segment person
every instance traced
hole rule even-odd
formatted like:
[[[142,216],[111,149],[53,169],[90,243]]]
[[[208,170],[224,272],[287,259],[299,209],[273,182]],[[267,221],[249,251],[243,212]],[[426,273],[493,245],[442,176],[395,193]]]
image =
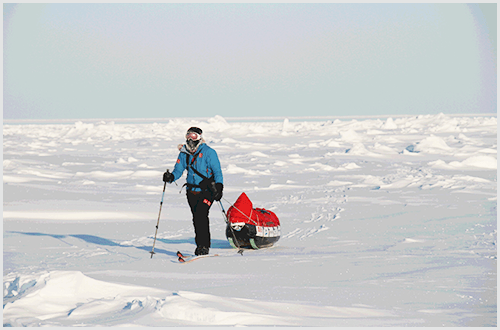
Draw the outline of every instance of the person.
[[[207,145],[202,135],[202,130],[197,127],[190,127],[186,134],[186,143],[179,145],[180,152],[175,165],[174,169],[171,173],[167,170],[163,176],[163,181],[171,183],[179,179],[187,168],[186,190],[187,200],[192,213],[192,218],[195,234],[195,241],[197,246],[195,250],[195,255],[205,255],[209,253],[211,242],[209,223],[209,211],[213,201],[220,201],[223,194],[223,177],[220,162],[216,151]]]

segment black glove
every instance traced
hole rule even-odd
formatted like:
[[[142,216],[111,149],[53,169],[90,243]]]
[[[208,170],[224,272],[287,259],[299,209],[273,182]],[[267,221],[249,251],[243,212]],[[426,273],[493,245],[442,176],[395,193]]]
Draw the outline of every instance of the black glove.
[[[163,181],[165,182],[172,183],[174,180],[174,175],[167,170],[163,175]]]
[[[215,188],[216,188],[213,196],[215,201],[220,201],[223,195],[223,184],[221,183],[215,183]]]

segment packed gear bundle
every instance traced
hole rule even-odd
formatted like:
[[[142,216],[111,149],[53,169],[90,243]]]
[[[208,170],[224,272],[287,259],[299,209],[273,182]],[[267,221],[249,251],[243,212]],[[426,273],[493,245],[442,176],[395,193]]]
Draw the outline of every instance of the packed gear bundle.
[[[252,203],[246,194],[243,192],[232,206],[228,209],[227,213],[228,223],[226,229],[226,236],[231,245],[235,248],[251,248],[256,249],[270,247],[280,239],[280,223],[278,217],[272,211],[261,208],[254,208]]]

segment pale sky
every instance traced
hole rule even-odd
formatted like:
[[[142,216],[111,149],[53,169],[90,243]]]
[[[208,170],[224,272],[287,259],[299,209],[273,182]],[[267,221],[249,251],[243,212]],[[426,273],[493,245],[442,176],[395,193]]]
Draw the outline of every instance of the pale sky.
[[[141,118],[275,116],[326,116],[424,114],[496,113],[497,102],[496,49],[497,4],[342,4],[332,3],[308,4],[171,4],[56,4],[4,4],[4,64],[3,119]]]

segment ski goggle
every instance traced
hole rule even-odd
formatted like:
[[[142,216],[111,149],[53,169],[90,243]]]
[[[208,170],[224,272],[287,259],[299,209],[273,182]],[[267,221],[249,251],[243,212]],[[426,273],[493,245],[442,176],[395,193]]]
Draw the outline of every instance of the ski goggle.
[[[186,135],[186,139],[189,140],[191,140],[196,141],[201,140],[201,135],[195,132],[188,132]]]

